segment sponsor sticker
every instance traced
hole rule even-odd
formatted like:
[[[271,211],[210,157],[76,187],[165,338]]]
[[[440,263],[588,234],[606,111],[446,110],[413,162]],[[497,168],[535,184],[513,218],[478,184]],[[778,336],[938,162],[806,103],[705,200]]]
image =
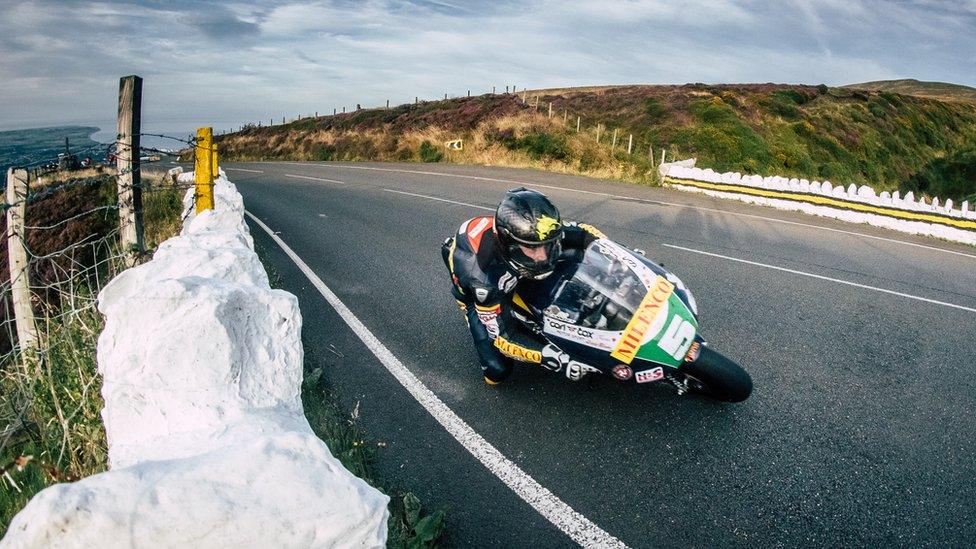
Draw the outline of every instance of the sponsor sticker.
[[[636,383],[647,383],[657,381],[664,378],[663,367],[657,367],[650,370],[640,371],[635,374]]]
[[[496,337],[494,341],[495,346],[504,354],[521,361],[533,363],[542,363],[542,356],[541,352],[526,348],[511,342],[501,337]]]
[[[620,364],[616,366],[612,369],[612,373],[615,378],[621,381],[626,381],[633,377],[633,370],[629,366]]]
[[[657,317],[666,307],[667,302],[675,286],[663,277],[658,276],[653,285],[643,299],[610,355],[625,364],[630,364],[643,343],[644,339]]]
[[[590,329],[564,322],[552,317],[547,316],[544,322],[544,332],[556,336],[592,347],[608,351],[612,350],[619,332],[614,332],[602,330]]]
[[[476,313],[481,323],[492,338],[497,337],[499,331],[497,316],[501,311],[500,304],[493,307],[484,307],[476,304]]]

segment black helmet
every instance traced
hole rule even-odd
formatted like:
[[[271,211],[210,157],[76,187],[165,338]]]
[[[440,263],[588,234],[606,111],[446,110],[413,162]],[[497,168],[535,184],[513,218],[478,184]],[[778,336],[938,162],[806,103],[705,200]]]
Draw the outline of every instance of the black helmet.
[[[545,278],[552,272],[560,254],[563,229],[558,210],[543,193],[519,187],[507,191],[495,213],[495,230],[500,243],[503,257],[522,276],[537,279]]]

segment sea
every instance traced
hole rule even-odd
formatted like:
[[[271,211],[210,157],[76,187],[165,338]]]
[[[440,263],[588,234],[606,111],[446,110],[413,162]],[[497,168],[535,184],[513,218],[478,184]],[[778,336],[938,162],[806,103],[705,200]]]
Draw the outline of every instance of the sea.
[[[68,150],[78,155],[79,159],[89,156],[96,161],[104,161],[108,147],[106,143],[100,143],[91,138],[101,129],[93,126],[62,126],[6,131],[0,131],[0,173],[4,178],[8,167],[33,167],[57,162],[58,154],[65,152],[65,139],[68,139]]]
[[[34,167],[57,162],[58,154],[65,152],[65,139],[69,140],[67,149],[81,160],[88,156],[95,162],[104,162],[111,144],[116,140],[116,129],[114,120],[96,125],[84,124],[0,131],[0,187],[4,186],[6,172],[9,167]],[[144,124],[141,144],[144,154],[153,150],[176,151],[185,148],[195,129],[194,121],[182,123],[165,123],[149,125]],[[222,122],[214,127],[215,133],[226,131],[234,127],[232,122]]]

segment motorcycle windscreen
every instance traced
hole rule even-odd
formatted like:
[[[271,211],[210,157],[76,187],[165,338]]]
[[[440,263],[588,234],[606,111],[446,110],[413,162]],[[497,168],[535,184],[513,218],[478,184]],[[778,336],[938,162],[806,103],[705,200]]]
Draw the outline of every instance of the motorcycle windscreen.
[[[619,363],[630,364],[636,360],[676,367],[680,366],[697,333],[697,322],[693,314],[675,293],[673,283],[655,273],[629,251],[610,241],[600,240],[588,246],[581,263],[572,278],[562,283],[545,313],[546,323],[544,329],[547,334],[601,350]]]

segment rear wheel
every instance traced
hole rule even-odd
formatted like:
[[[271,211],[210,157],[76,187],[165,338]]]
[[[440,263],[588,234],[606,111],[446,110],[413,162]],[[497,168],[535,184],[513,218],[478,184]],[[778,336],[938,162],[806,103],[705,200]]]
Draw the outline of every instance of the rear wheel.
[[[706,346],[702,346],[698,359],[691,363],[685,363],[680,369],[688,378],[688,387],[698,392],[718,400],[729,402],[740,402],[745,400],[751,395],[753,384],[751,378],[747,372],[735,362]]]

